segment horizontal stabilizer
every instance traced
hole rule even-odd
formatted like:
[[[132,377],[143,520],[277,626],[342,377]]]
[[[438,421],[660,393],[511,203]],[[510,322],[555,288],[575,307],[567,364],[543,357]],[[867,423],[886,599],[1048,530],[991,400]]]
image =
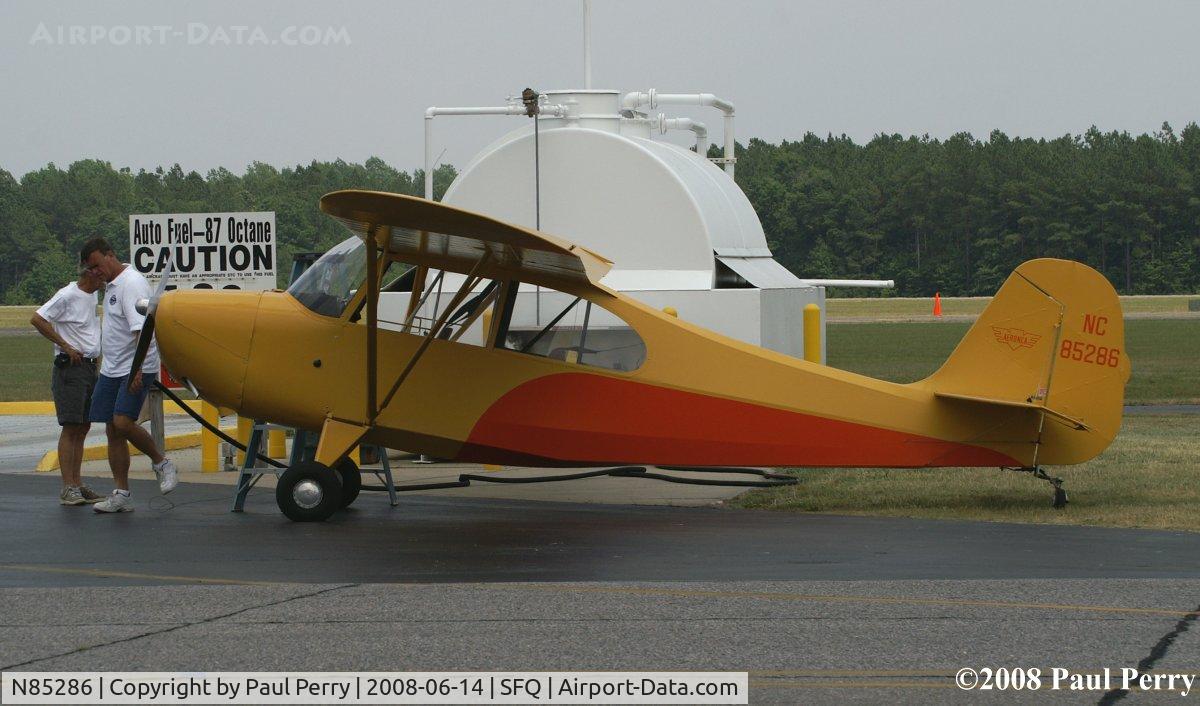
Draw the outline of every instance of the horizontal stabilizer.
[[[1042,411],[1045,414],[1060,420],[1072,426],[1078,430],[1092,430],[1088,426],[1078,419],[1036,403],[990,398],[951,393],[935,392],[936,397],[974,402]]]

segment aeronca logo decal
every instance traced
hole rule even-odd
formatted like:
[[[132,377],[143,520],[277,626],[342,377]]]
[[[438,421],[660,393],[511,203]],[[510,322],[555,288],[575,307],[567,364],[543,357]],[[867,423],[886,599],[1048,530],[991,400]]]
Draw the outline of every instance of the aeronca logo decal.
[[[1037,334],[1032,333],[1016,328],[1009,328],[992,326],[996,341],[1009,346],[1014,351],[1022,347],[1031,348],[1040,340],[1041,336]]]

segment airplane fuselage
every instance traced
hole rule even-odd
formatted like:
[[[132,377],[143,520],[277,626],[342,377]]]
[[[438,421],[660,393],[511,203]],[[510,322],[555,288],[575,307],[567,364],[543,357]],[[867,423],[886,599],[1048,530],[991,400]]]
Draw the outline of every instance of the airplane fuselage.
[[[893,384],[799,360],[719,336],[662,314],[615,292],[594,300],[635,328],[646,343],[646,359],[639,369],[623,373],[499,348],[433,339],[389,405],[371,420],[367,404],[367,326],[311,312],[286,292],[244,293],[169,292],[159,304],[158,341],[170,370],[190,380],[208,400],[246,416],[316,431],[330,418],[370,427],[364,441],[444,458],[488,463],[551,466],[622,464],[725,466],[1028,466],[1038,428],[1037,416],[1016,408],[963,413],[968,404],[936,398],[927,386]],[[420,335],[379,328],[378,396],[381,400],[423,340]]]

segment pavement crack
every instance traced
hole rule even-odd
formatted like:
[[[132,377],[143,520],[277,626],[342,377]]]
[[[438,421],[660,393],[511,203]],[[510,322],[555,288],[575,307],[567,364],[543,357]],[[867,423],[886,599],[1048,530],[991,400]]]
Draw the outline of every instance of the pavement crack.
[[[769,616],[753,617],[731,616],[712,616],[684,617],[674,616],[658,617],[590,616],[592,617],[510,618],[470,617],[466,618],[331,618],[306,620],[305,625],[349,625],[360,624],[377,625],[381,624],[398,625],[519,624],[558,624],[653,623],[682,624],[711,622],[760,623],[829,623],[844,622],[846,618],[815,616],[787,617]],[[962,620],[962,616],[933,616],[925,617],[878,619],[876,623],[946,620]],[[294,621],[282,619],[252,619],[240,621],[236,625],[295,625]],[[1097,619],[1073,619],[1068,622],[1084,622],[1089,623],[1119,621],[1121,619],[1101,618]],[[1045,620],[1008,621],[1044,625]]]
[[[1163,658],[1176,639],[1183,633],[1189,630],[1191,624],[1195,622],[1200,611],[1200,605],[1195,609],[1176,623],[1172,630],[1159,639],[1151,649],[1148,655],[1138,662],[1136,667],[1139,673],[1144,673],[1151,670],[1157,662]],[[1126,689],[1112,689],[1104,694],[1097,706],[1108,706],[1117,702],[1126,697],[1131,692]]]
[[[136,635],[97,644],[80,647],[57,654],[40,657],[22,662],[0,666],[0,672],[10,671],[37,663],[82,653],[103,647],[131,642],[146,637],[170,633],[184,628],[211,623],[257,609],[275,607],[297,600],[309,598],[360,585],[361,584],[344,584],[260,604],[256,604],[226,613],[195,621],[172,625],[163,629],[147,631]]]

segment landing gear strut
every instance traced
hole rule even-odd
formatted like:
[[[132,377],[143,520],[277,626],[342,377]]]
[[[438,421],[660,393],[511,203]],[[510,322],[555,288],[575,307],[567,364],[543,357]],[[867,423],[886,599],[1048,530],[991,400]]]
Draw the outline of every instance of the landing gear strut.
[[[1063,509],[1069,502],[1067,494],[1063,488],[1063,479],[1049,475],[1039,466],[1034,467],[1014,468],[1008,470],[1029,473],[1035,477],[1049,482],[1053,487],[1053,500],[1052,507],[1055,509]]]

